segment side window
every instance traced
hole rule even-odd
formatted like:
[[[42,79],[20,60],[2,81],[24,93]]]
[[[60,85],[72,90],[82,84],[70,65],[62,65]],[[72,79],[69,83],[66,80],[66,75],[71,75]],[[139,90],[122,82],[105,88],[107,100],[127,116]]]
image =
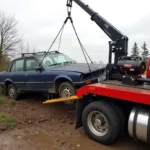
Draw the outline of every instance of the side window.
[[[11,70],[11,72],[15,72],[24,71],[24,59],[20,59],[22,60],[16,60],[13,64]]]
[[[26,62],[26,71],[35,71],[35,68],[39,66],[37,65],[39,65],[37,61],[33,58],[34,59],[27,59]]]

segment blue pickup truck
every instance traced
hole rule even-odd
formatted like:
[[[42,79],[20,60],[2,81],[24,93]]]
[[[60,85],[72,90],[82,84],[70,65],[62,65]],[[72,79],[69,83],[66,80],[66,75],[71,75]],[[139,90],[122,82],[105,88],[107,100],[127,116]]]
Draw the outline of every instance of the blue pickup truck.
[[[105,72],[105,65],[95,64],[89,64],[90,66],[91,71],[89,71],[89,69],[86,63],[78,63],[75,61],[71,59],[66,55],[57,51],[53,51],[48,53],[47,54],[43,52],[37,53],[32,53],[22,54],[22,57],[13,60],[8,67],[7,71],[1,72],[0,73],[0,85],[5,89],[5,93],[9,95],[10,98],[14,99],[18,99],[20,94],[22,93],[31,92],[35,92],[52,93],[59,94],[60,97],[67,97],[75,94],[76,89],[87,84],[89,84],[99,82],[100,79],[104,76]]]

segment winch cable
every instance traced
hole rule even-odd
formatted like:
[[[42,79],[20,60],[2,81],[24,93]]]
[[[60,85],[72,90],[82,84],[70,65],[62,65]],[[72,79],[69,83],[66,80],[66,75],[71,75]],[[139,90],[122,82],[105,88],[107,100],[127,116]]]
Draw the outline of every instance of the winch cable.
[[[74,24],[72,22],[72,26],[74,30],[76,35],[81,47],[82,47],[83,50],[86,54],[91,62],[92,64],[93,62],[88,54],[85,49],[82,43],[81,42],[80,38],[79,37],[75,28]]]
[[[75,27],[73,23],[73,21],[71,15],[72,3],[69,3],[68,5],[69,0],[67,0],[67,11],[68,15],[59,31],[54,40],[47,51],[40,63],[39,66],[41,65],[44,59],[45,58],[52,47],[59,35],[60,33],[60,37],[58,47],[58,52],[60,48],[61,40],[62,36],[65,25],[69,19],[71,23],[76,36],[78,41],[83,54],[87,64],[90,72],[93,77],[92,71],[91,73],[91,69],[86,56],[87,55],[92,64],[93,62],[86,51],[82,43],[81,42],[81,41],[78,35]]]
[[[92,64],[93,62],[85,49],[82,43],[81,42],[81,41],[78,35],[74,26],[73,21],[71,22],[73,26],[73,28],[74,30],[80,44],[80,45],[83,49],[83,50],[86,54],[91,62]],[[66,3],[67,9],[68,17],[70,17],[72,21],[71,15],[72,7],[72,0],[67,0],[67,5]]]
[[[64,29],[64,27],[63,27],[60,34],[59,42],[58,47],[58,51],[59,51],[61,43],[62,36]]]
[[[58,33],[52,43],[44,56],[39,65],[40,67],[44,59],[45,58],[52,47],[59,35],[63,29],[65,25],[65,22],[60,29]]]
[[[76,36],[78,41],[83,54],[87,64],[90,72],[93,78],[93,75],[89,64],[87,59],[86,54],[87,54],[87,55],[90,60],[92,64],[93,62],[89,56],[86,51],[82,43],[81,42],[81,41],[78,35],[75,27],[71,16],[72,2],[73,1],[67,0],[67,5],[66,3],[67,8],[68,18],[67,16],[66,23],[68,19],[69,19],[71,23]]]
[[[91,69],[86,56],[85,53],[86,52],[77,33],[76,29],[75,28],[74,24],[73,24],[73,21],[71,20],[71,24],[72,24],[73,29],[78,40],[80,46],[84,56],[90,72],[93,78],[93,75]],[[92,64],[93,63],[92,60],[90,59]],[[88,55],[87,55],[88,56]],[[90,57],[89,58],[90,58]]]

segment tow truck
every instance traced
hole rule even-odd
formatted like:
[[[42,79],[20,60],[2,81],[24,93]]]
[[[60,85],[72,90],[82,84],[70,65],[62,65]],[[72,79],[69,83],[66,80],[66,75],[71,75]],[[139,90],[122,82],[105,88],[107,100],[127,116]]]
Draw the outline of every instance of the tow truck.
[[[148,65],[143,61],[141,57],[136,57],[128,56],[128,37],[126,36],[86,4],[80,0],[67,0],[68,16],[65,22],[65,24],[69,18],[72,24],[73,22],[71,16],[71,10],[73,2],[74,2],[78,5],[91,16],[91,20],[95,22],[106,34],[106,35],[112,40],[108,42],[109,46],[109,54],[108,63],[106,67],[106,78],[102,81],[98,83],[91,84],[85,85],[76,91],[76,95],[70,97],[54,99],[50,100],[46,100],[43,104],[48,104],[57,102],[72,101],[76,100],[76,130],[82,126],[83,126],[85,130],[87,135],[93,140],[106,145],[111,144],[123,133],[127,133],[135,139],[146,142],[150,142],[150,84],[150,57],[148,61]],[[114,60],[112,63],[112,56],[114,53]],[[144,78],[143,75],[146,70],[146,74]]]

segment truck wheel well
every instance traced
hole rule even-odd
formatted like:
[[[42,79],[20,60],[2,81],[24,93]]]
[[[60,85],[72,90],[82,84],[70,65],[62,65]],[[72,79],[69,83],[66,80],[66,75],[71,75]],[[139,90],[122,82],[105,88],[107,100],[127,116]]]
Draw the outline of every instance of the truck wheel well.
[[[59,91],[59,87],[61,83],[66,82],[70,82],[71,84],[71,81],[65,78],[60,78],[56,80],[55,85],[55,90],[58,95]]]

